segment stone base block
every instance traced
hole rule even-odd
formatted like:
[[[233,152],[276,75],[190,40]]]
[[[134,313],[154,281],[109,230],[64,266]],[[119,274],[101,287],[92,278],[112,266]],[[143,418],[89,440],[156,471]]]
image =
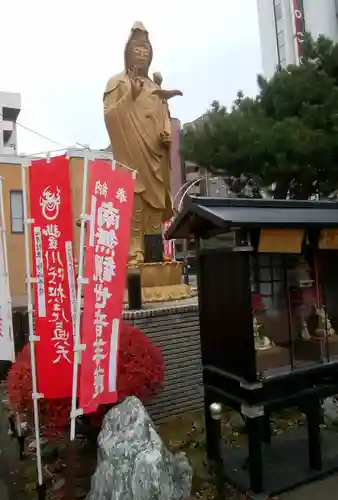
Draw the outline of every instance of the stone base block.
[[[142,303],[161,302],[186,299],[193,296],[191,289],[188,285],[182,284],[182,273],[183,263],[174,261],[169,262],[153,263],[142,263],[135,267],[128,267],[127,273],[140,273],[141,280],[142,298]],[[127,291],[125,297],[125,302],[128,301]]]

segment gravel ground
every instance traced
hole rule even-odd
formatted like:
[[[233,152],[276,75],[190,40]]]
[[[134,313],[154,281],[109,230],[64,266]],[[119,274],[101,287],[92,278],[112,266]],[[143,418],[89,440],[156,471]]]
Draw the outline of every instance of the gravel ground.
[[[177,417],[166,423],[159,426],[161,436],[172,451],[184,451],[188,456],[194,468],[193,498],[199,500],[217,499],[217,495],[214,481],[205,465],[205,448],[203,428],[203,414],[199,412],[194,412],[184,417]],[[25,462],[18,461],[18,450],[16,441],[8,436],[7,413],[2,404],[2,392],[0,387],[0,500],[7,500],[36,498],[35,487],[35,465],[30,456]],[[316,482],[270,500],[330,500],[338,497],[338,475],[328,477],[322,481]],[[78,450],[77,477],[77,498],[84,498],[90,477],[95,467],[94,462],[90,463],[89,457],[96,458],[96,451]],[[224,437],[235,444],[240,444],[245,439],[238,425],[239,423],[232,413],[228,413],[223,423],[223,429]],[[274,422],[275,432],[284,432],[295,425],[303,424],[303,415],[297,414],[284,415],[283,419],[277,418]],[[23,489],[22,468],[23,464],[25,468],[25,478],[28,479],[28,469],[31,469],[30,473],[33,490],[29,496],[24,493]],[[226,486],[226,500],[245,500],[246,497],[230,487]],[[53,494],[50,488],[48,499],[59,500],[65,495],[63,488]],[[62,475],[56,474],[57,479],[61,479]]]
[[[329,477],[324,480],[318,482],[312,483],[301,488],[285,494],[281,496],[281,500],[333,500],[338,497],[338,475],[334,475]]]

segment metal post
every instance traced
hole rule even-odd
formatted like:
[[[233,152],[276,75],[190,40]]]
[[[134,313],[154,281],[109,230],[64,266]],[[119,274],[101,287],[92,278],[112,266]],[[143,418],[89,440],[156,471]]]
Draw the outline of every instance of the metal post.
[[[19,455],[20,461],[24,460],[25,458],[25,437],[22,426],[19,413],[16,413],[16,421],[15,419],[16,427],[16,435],[19,447]]]
[[[306,409],[307,424],[308,434],[308,443],[309,463],[310,469],[320,471],[322,468],[321,436],[320,435],[320,400],[316,397],[307,399],[305,407]]]
[[[219,499],[225,499],[225,485],[223,467],[223,459],[222,440],[221,423],[223,408],[220,403],[212,403],[209,408],[212,420],[213,420],[213,430],[215,442],[217,440],[216,454],[214,457],[214,463],[217,482],[217,490]]]
[[[262,493],[263,489],[263,481],[262,458],[261,436],[260,427],[261,417],[255,417],[249,416],[246,420],[246,428],[248,437],[249,459],[249,465],[250,487],[253,492],[257,494]]]
[[[28,309],[29,331],[30,355],[31,363],[32,385],[32,393],[34,416],[34,422],[36,446],[37,470],[37,489],[39,497],[39,500],[44,500],[45,496],[41,496],[40,492],[45,491],[43,479],[42,467],[41,450],[39,419],[39,413],[38,400],[44,396],[38,393],[37,384],[35,349],[35,342],[39,341],[39,337],[35,336],[34,332],[33,317],[32,295],[31,284],[32,282],[30,264],[29,239],[29,226],[33,221],[32,219],[28,219],[27,200],[26,175],[26,169],[30,166],[30,162],[21,165],[22,190],[23,196],[24,235],[25,243],[26,277],[27,299]]]

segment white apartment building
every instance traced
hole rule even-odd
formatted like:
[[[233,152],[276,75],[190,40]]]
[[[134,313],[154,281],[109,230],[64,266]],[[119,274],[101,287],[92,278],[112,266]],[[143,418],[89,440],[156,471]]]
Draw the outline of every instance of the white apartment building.
[[[21,110],[21,95],[17,93],[5,92],[0,91],[0,155],[7,155],[5,154],[13,155],[17,154],[17,126],[16,124],[17,118]]]
[[[289,64],[300,64],[302,57],[302,38],[305,32],[309,32],[315,40],[322,34],[338,43],[338,0],[257,0],[263,75],[268,78],[272,77],[278,67],[284,67]]]

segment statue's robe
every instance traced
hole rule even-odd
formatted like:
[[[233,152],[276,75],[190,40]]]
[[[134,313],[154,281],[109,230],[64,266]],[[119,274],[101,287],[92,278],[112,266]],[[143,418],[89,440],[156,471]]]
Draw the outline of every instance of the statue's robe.
[[[131,93],[131,83],[127,72],[122,72],[108,81],[104,95],[104,114],[106,127],[108,131],[112,149],[116,160],[138,172],[135,188],[135,194],[141,196],[143,201],[147,203],[151,208],[161,212],[163,223],[172,217],[172,208],[170,182],[171,173],[170,154],[170,147],[165,147],[161,142],[161,134],[166,133],[171,137],[171,125],[168,104],[158,96],[151,93],[159,88],[149,77],[142,78],[144,86],[138,97],[133,101]]]

